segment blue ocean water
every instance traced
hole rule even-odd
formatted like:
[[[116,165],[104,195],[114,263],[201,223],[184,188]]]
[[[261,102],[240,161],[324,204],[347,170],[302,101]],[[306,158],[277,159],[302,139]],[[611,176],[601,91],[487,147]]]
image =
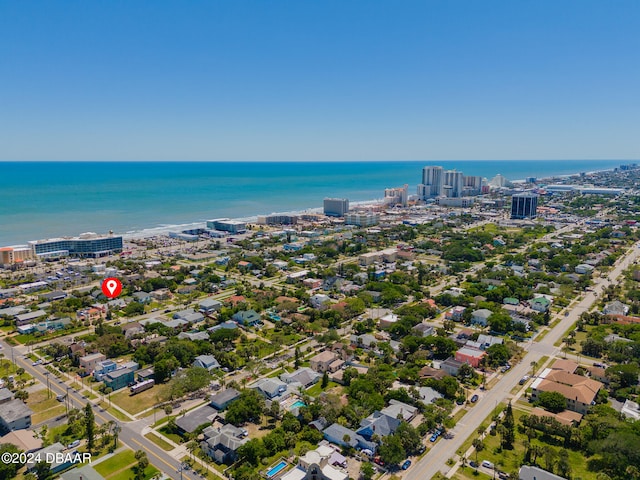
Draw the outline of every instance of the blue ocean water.
[[[76,235],[86,231],[123,233],[164,226],[199,222],[218,217],[245,217],[276,212],[303,210],[322,207],[323,198],[330,196],[349,198],[353,202],[381,198],[385,188],[409,185],[411,194],[415,193],[424,166],[436,165],[490,178],[499,173],[511,180],[610,169],[626,162],[617,160],[575,161],[463,161],[413,162],[401,161],[377,162],[118,162],[4,162],[0,164],[0,246],[24,243],[30,240],[67,235]]]

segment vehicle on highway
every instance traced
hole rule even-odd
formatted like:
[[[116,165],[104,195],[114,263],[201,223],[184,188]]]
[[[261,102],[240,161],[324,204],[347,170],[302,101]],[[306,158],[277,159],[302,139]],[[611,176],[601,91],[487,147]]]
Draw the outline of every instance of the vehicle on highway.
[[[411,465],[411,460],[407,460],[401,465],[401,469],[403,470],[407,470]]]

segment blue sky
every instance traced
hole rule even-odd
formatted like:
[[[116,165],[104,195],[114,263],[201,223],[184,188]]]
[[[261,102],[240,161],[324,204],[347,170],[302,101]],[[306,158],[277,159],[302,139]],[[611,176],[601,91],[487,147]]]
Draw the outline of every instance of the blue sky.
[[[0,1],[0,160],[383,160],[640,158],[640,46],[638,1],[457,1],[453,0],[427,1],[242,1]]]

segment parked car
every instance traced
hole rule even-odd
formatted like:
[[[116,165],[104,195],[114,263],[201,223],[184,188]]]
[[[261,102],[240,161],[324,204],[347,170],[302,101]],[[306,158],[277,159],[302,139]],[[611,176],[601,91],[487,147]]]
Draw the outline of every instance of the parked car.
[[[410,460],[406,460],[401,466],[402,471],[403,470],[407,470],[410,467],[412,462]]]
[[[530,377],[529,375],[526,375],[522,377],[519,382],[519,385],[523,385]]]
[[[70,449],[73,448],[74,448],[80,445],[80,440],[75,440],[66,447]]]
[[[473,403],[477,402],[479,398],[477,394],[475,394],[471,397],[470,402]]]
[[[420,445],[420,447],[416,450],[417,454],[421,454],[425,452],[426,448],[424,445]]]
[[[478,464],[476,462],[472,461],[469,462],[470,467],[475,468],[479,467],[478,466]]]
[[[66,394],[59,394],[61,395],[57,395],[56,400],[60,402],[64,401],[65,397],[66,399]]]
[[[32,366],[37,366],[42,364],[42,360],[41,359],[34,361],[32,364]]]
[[[481,464],[483,467],[491,469],[494,469],[494,464],[491,462],[487,460],[483,460]]]

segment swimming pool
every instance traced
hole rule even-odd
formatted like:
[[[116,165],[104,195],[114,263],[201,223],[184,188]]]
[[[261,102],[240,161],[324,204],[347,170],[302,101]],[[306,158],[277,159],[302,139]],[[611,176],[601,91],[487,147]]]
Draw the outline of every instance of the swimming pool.
[[[280,461],[279,463],[267,471],[266,474],[267,478],[272,478],[285,468],[287,464],[285,461]]]
[[[296,401],[296,402],[291,405],[290,410],[292,410],[298,408],[305,407],[306,405],[303,401],[299,400]]]

